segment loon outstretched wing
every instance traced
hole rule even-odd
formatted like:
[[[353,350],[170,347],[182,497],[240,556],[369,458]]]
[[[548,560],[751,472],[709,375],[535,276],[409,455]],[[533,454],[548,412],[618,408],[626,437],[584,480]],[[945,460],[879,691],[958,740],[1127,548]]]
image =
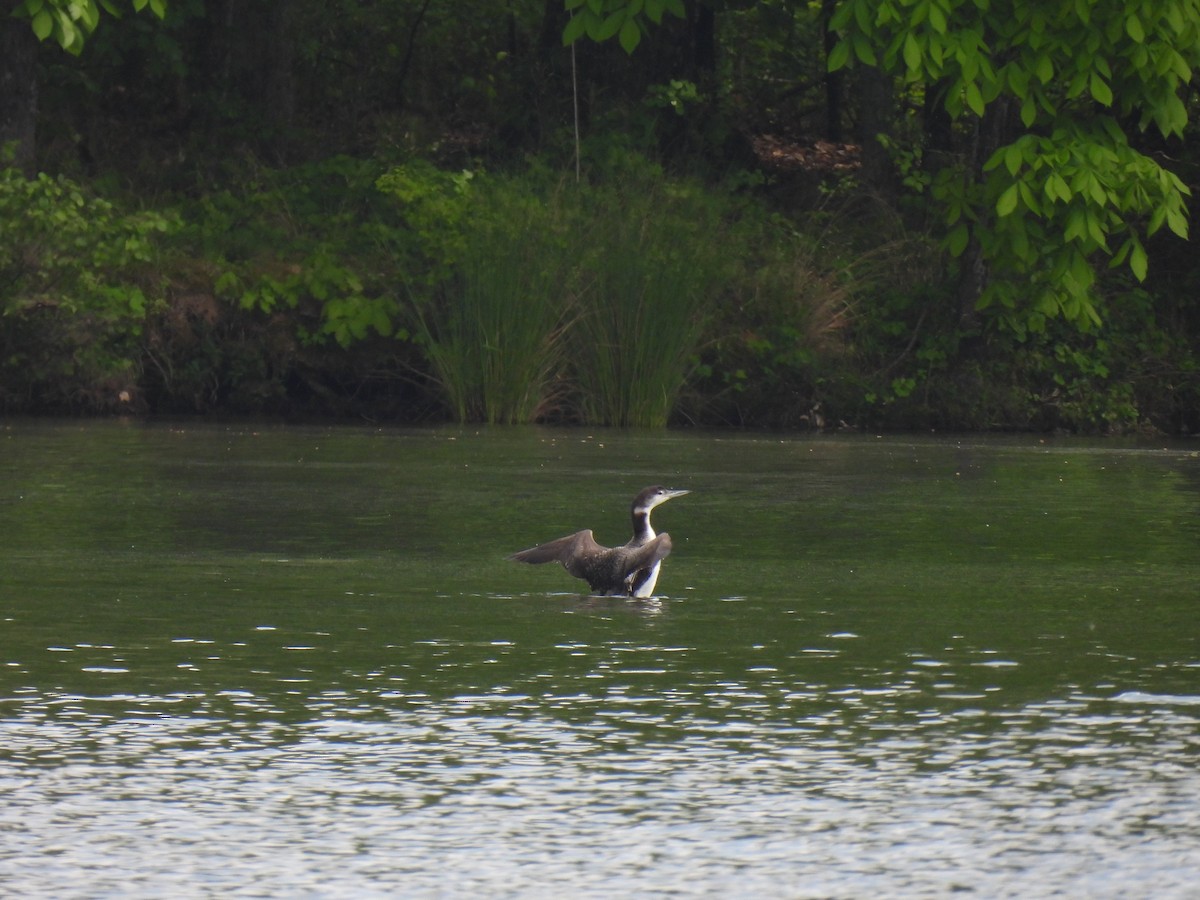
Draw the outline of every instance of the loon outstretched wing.
[[[511,554],[507,559],[533,564],[560,562],[570,571],[569,561],[575,559],[589,557],[606,552],[610,549],[596,542],[591,529],[586,529],[570,535],[540,544],[532,548]]]
[[[671,552],[672,546],[669,535],[664,533],[641,545],[609,548],[597,543],[590,528],[510,555],[508,559],[533,564],[559,562],[573,576],[587,581],[592,591],[607,594],[631,594],[646,577],[640,573],[653,567]]]

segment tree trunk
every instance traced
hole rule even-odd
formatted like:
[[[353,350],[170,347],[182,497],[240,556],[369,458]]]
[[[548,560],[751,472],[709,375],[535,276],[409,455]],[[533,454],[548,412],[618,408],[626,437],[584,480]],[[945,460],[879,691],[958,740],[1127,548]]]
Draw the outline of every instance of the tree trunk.
[[[953,123],[950,115],[945,106],[946,97],[951,85],[945,78],[927,85],[925,89],[922,113],[924,133],[924,148],[926,152],[926,167],[935,168],[942,163],[939,157],[952,151],[953,147]]]
[[[691,65],[694,80],[706,91],[711,89],[715,80],[717,51],[716,34],[716,14],[714,9],[704,4],[696,6],[694,20],[692,24],[693,46]]]
[[[888,152],[879,139],[879,135],[891,133],[893,129],[892,114],[892,85],[890,76],[876,67],[863,67],[856,72],[858,103],[857,139],[862,147],[862,173],[865,182],[886,196],[893,196],[896,192],[897,186]]]
[[[281,161],[287,158],[288,138],[295,120],[294,53],[295,42],[292,11],[294,5],[289,2],[272,3],[266,11],[265,33],[266,41],[261,60],[263,72],[262,102],[270,133],[270,147]]]
[[[536,44],[538,57],[549,66],[553,59],[562,53],[561,35],[568,18],[561,0],[544,0],[541,24]]]
[[[28,22],[8,16],[0,16],[0,166],[9,165],[3,153],[6,146],[13,145],[13,164],[30,177],[35,172],[36,124],[38,93],[36,66],[38,42]]]
[[[842,142],[842,105],[844,78],[844,70],[825,71],[824,82],[826,101],[826,116],[825,137],[828,141],[838,143]],[[822,0],[821,17],[825,57],[826,61],[837,42],[837,35],[828,27],[838,0]]]
[[[977,182],[984,178],[983,166],[995,151],[1012,140],[1016,132],[1011,98],[1001,96],[990,104],[975,128],[968,165],[971,175]],[[962,257],[961,273],[958,289],[958,315],[960,328],[971,331],[977,327],[979,320],[976,304],[987,285],[990,273],[978,241],[973,237]]]
[[[431,0],[425,0],[414,13],[409,24],[407,40],[394,93],[400,108],[406,107],[405,96],[408,79],[416,53],[417,39],[425,17],[431,4]]]

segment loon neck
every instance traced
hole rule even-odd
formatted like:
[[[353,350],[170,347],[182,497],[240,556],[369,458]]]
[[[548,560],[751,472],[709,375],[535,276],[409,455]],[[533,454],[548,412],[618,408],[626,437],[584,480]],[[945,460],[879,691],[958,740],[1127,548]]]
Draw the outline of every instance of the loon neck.
[[[630,543],[639,544],[647,542],[655,538],[656,534],[650,522],[650,515],[649,510],[636,510],[632,513],[633,535],[633,539]]]

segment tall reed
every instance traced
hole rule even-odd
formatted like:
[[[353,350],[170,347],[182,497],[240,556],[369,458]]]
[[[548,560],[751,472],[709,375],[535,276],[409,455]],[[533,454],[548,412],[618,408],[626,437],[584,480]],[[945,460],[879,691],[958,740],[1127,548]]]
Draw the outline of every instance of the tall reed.
[[[580,263],[581,312],[571,331],[572,374],[579,387],[582,418],[589,423],[622,426],[660,427],[665,425],[694,362],[714,300],[724,284],[718,215],[684,188],[670,192],[662,181],[654,184],[632,184],[620,188],[594,189],[588,214],[587,249]]]
[[[419,316],[418,333],[449,408],[458,420],[508,424],[532,422],[555,410],[562,401],[562,377],[565,350],[564,333],[573,311],[563,286],[565,257],[555,207],[499,190],[488,196],[476,222],[467,229],[465,246],[455,266],[455,275],[442,294],[440,304]]]

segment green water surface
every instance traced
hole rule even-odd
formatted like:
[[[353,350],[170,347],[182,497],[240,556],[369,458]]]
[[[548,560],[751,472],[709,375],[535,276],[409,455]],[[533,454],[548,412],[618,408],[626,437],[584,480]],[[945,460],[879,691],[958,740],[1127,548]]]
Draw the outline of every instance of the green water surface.
[[[1189,444],[848,436],[749,436],[536,429],[403,429],[13,421],[0,426],[0,880],[19,896],[562,896],[660,895],[753,896],[984,895],[1186,896],[1200,870],[1200,582],[1200,453]],[[675,540],[652,602],[587,597],[560,567],[510,564],[505,554],[588,526],[607,544],[625,541],[632,494],[653,483],[694,491],[654,511],[655,525]]]

